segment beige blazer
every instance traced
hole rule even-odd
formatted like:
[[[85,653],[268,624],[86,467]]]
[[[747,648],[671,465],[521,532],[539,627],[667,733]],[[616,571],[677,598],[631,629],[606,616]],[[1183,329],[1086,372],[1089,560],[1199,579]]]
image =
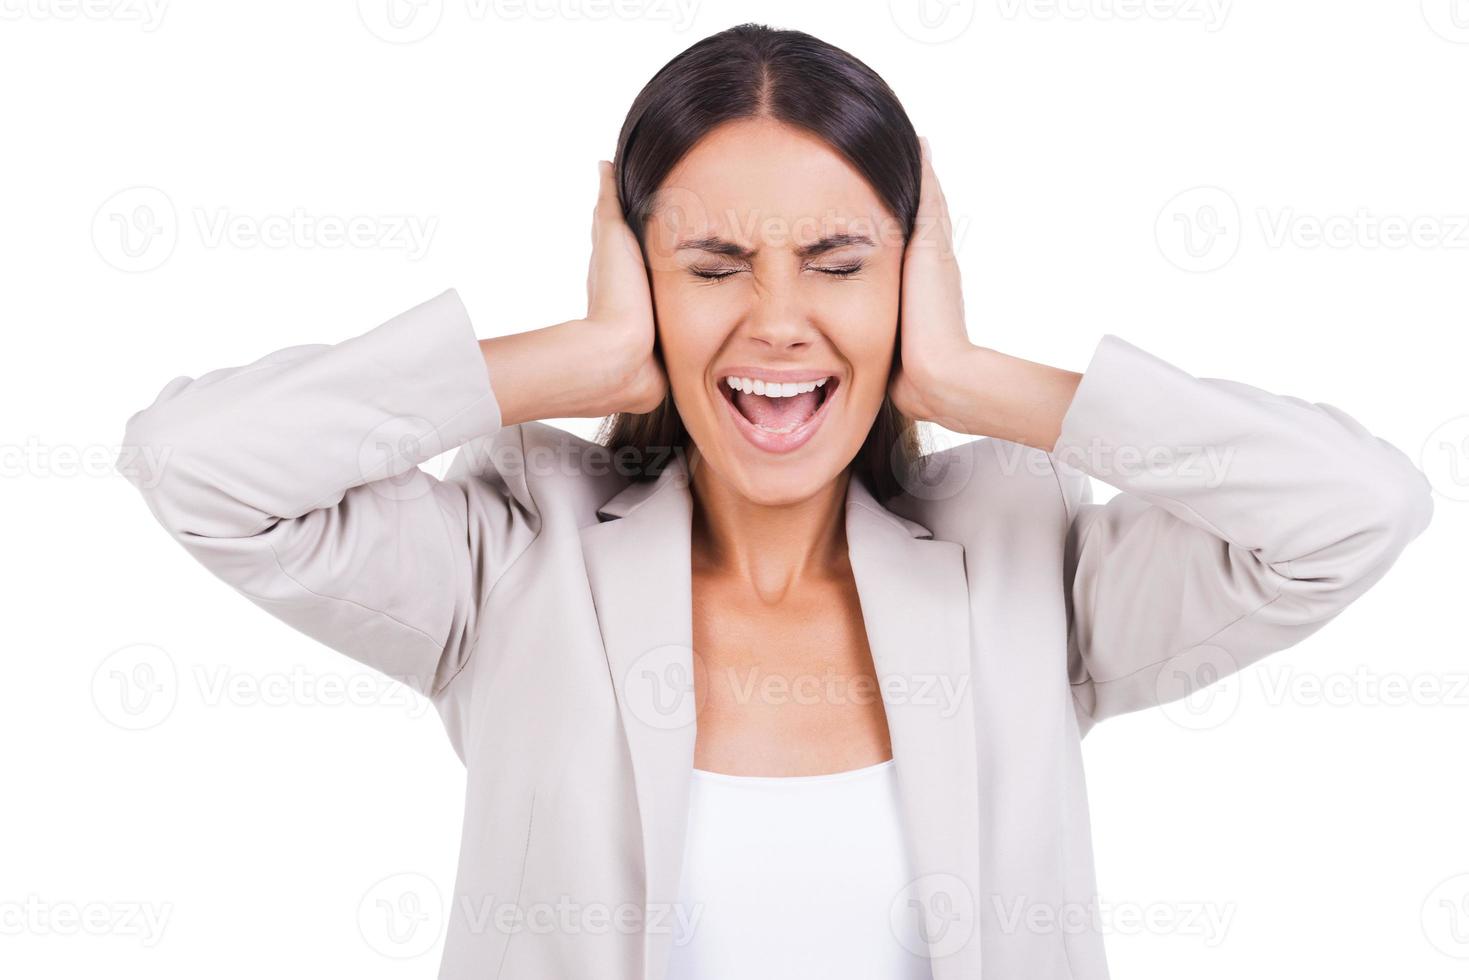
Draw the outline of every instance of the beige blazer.
[[[699,911],[676,908],[696,722],[690,576],[691,493],[679,456],[654,483],[630,483],[596,445],[542,422],[503,427],[470,319],[452,290],[344,343],[287,348],[249,365],[171,381],[152,405],[129,419],[124,442],[164,465],[138,484],[158,521],[209,570],[286,624],[429,695],[467,772],[467,803],[440,976],[663,980],[670,948]],[[916,880],[893,904],[893,915],[919,915],[936,980],[1098,980],[1107,976],[1101,936],[1090,926],[1095,890],[1080,739],[1097,720],[1170,700],[1311,635],[1378,580],[1432,516],[1429,484],[1404,455],[1335,408],[1224,380],[1194,377],[1111,334],[1098,342],[1052,453],[988,438],[938,453],[886,507],[854,479],[844,509],[850,557],[889,723]],[[417,465],[462,446],[443,480]],[[1121,491],[1103,505],[1090,501],[1092,476]]]

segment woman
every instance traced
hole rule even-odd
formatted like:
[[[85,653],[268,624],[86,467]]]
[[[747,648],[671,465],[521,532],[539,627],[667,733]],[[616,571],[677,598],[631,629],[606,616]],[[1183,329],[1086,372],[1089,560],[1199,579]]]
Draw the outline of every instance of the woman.
[[[585,319],[481,341],[452,291],[343,343],[289,348],[247,366],[176,380],[129,423],[125,441],[169,460],[162,478],[140,487],[157,518],[209,569],[284,622],[430,696],[469,772],[465,822],[441,975],[448,977],[879,977],[1104,978],[1099,932],[1079,738],[1099,719],[1170,700],[1307,637],[1379,579],[1432,515],[1428,483],[1401,453],[1334,408],[1185,372],[1112,335],[1103,335],[1082,375],[1011,357],[969,342],[946,207],[928,155],[888,86],[854,57],[801,33],[744,25],[703,40],[663,67],[636,100],[601,178]],[[921,457],[913,424],[922,419],[983,438]],[[604,416],[611,421],[595,444],[537,420]],[[417,465],[454,446],[463,448],[442,481]],[[1090,476],[1121,491],[1103,506],[1090,502]]]

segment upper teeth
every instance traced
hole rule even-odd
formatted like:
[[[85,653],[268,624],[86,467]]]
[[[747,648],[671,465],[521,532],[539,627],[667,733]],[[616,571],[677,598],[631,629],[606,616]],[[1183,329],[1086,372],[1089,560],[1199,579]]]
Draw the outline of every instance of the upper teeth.
[[[731,389],[742,391],[746,393],[774,397],[789,397],[812,391],[824,385],[830,378],[826,378],[805,382],[771,382],[745,377],[728,376],[725,381]]]

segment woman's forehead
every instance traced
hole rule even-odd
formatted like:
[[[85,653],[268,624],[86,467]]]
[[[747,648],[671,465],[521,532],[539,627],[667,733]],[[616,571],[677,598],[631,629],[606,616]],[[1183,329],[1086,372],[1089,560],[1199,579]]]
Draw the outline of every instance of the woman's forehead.
[[[881,247],[901,243],[901,231],[892,217],[875,201],[863,211],[852,207],[831,206],[821,210],[798,208],[768,208],[744,201],[732,201],[721,207],[699,196],[678,192],[662,198],[645,224],[647,237],[655,237],[663,248],[673,250],[695,246],[707,251],[724,251],[737,258],[736,251],[784,250],[794,252],[808,252],[818,249]]]
[[[723,124],[698,142],[669,173],[652,200],[649,216],[669,234],[681,237],[715,237],[751,246],[798,248],[829,235],[864,234],[880,242],[884,219],[890,219],[884,204],[866,180],[844,157],[818,137],[788,125],[767,119],[749,119]]]

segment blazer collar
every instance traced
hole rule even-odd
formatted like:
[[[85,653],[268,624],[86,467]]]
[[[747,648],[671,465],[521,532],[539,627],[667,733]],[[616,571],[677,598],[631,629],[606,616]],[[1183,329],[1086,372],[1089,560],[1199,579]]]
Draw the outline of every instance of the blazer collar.
[[[851,479],[844,510],[849,556],[886,712],[896,765],[901,810],[914,878],[908,892],[894,897],[894,915],[920,914],[936,980],[979,976],[979,783],[971,682],[970,613],[963,547],[934,537],[930,528],[883,508],[860,479]],[[699,659],[693,649],[690,538],[693,503],[687,467],[681,456],[668,465],[656,480],[628,485],[599,508],[600,523],[581,529],[584,559],[632,766],[641,822],[649,926],[678,903],[696,730]],[[644,980],[663,980],[673,939],[671,931],[646,931]]]

